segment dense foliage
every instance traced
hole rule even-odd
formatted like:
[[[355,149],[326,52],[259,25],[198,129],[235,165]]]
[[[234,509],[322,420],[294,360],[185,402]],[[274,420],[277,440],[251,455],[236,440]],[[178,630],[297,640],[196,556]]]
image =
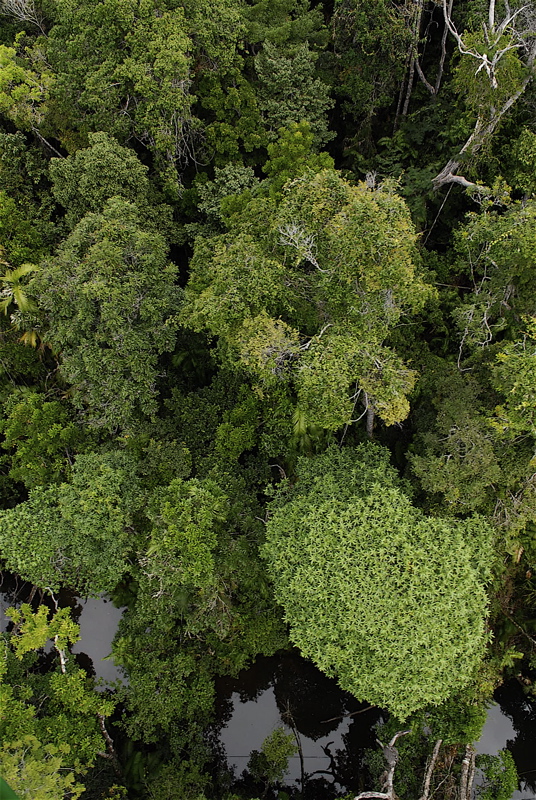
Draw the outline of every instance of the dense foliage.
[[[264,553],[269,562],[277,598],[284,608],[293,642],[327,674],[337,677],[341,686],[359,698],[389,709],[403,721],[416,709],[438,703],[473,679],[485,649],[486,595],[484,589],[492,547],[491,531],[482,518],[470,517],[463,521],[424,516],[410,501],[380,448],[362,445],[356,449],[331,449],[313,459],[301,459],[296,470],[296,486],[281,489],[271,510]]]
[[[28,604],[9,612],[0,667],[0,773],[21,796],[49,800],[124,798],[135,800],[232,800],[276,796],[295,744],[278,729],[252,757],[243,783],[220,777],[207,728],[213,718],[216,681],[292,644],[355,696],[390,710],[393,737],[404,718],[412,733],[400,743],[399,796],[420,798],[426,761],[436,769],[426,792],[469,800],[466,764],[494,689],[512,673],[533,693],[536,589],[536,129],[535,122],[536,16],[533,3],[516,0],[334,0],[0,0],[0,566],[30,583]],[[128,682],[101,694],[68,654],[77,632],[57,596],[65,589],[94,597],[105,591],[126,608],[113,648]],[[485,763],[485,798],[505,798],[516,777],[508,754]]]

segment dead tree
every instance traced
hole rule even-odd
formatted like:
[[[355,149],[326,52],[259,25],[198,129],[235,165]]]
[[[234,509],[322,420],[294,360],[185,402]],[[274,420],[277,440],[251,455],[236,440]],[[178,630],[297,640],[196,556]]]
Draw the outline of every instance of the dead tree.
[[[382,791],[378,792],[372,791],[366,792],[362,792],[353,799],[355,800],[366,800],[369,798],[380,798],[380,800],[396,800],[396,797],[393,784],[395,768],[398,762],[399,755],[395,744],[398,738],[411,732],[407,730],[398,732],[393,736],[388,745],[384,746],[380,741],[379,743],[382,747],[387,767],[382,779]]]
[[[536,55],[536,5],[532,2],[512,11],[509,2],[505,0],[505,17],[498,23],[496,19],[496,7],[495,0],[489,0],[487,21],[482,24],[485,45],[482,52],[468,45],[465,36],[459,33],[452,19],[452,2],[442,1],[446,28],[455,39],[461,55],[475,60],[475,74],[486,73],[493,93],[499,89],[498,69],[508,52],[516,51],[525,69],[525,76],[507,97],[496,104],[491,104],[478,114],[473,132],[455,157],[451,159],[433,180],[434,186],[438,188],[445,184],[457,183],[467,188],[476,184],[457,173],[462,162],[475,155],[489,140],[504,116],[524,92],[527,86],[534,76]]]
[[[42,15],[35,5],[34,0],[0,0],[0,13],[13,18],[19,21],[35,25],[43,35],[45,35],[44,22]]]
[[[445,759],[445,752],[441,753],[443,758],[439,758],[443,742],[438,738],[427,762],[424,775],[422,793],[419,800],[428,800],[436,794],[439,788],[451,775],[452,766],[456,758],[458,747]],[[370,791],[362,792],[353,799],[355,800],[372,800],[377,797],[381,800],[398,800],[393,784],[395,769],[399,759],[398,749],[394,746],[398,737],[410,733],[410,731],[403,731],[395,734],[387,746],[379,742],[382,747],[387,767],[382,779],[382,787],[380,791]],[[475,769],[476,753],[472,744],[466,745],[462,762],[459,781],[457,787],[454,780],[447,784],[445,796],[450,797],[454,793],[458,800],[471,800],[475,775]],[[441,779],[433,789],[432,780],[438,765]]]

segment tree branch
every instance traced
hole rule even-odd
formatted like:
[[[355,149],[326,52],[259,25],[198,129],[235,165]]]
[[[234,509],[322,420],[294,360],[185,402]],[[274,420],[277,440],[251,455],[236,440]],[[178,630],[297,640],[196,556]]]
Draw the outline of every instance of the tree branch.
[[[430,791],[430,785],[433,772],[439,753],[440,748],[442,743],[442,739],[437,739],[435,746],[427,766],[423,787],[423,791],[420,800],[428,800]]]
[[[106,728],[105,722],[105,718],[102,714],[97,714],[102,734],[106,742],[108,753],[98,753],[103,757],[109,759],[112,763],[114,771],[118,777],[122,777],[122,774],[118,757],[112,740]]]
[[[438,72],[435,84],[435,95],[439,92],[443,74],[447,51],[446,44],[449,30],[447,25],[445,24],[442,37],[441,46],[441,54]],[[450,17],[454,0],[449,0],[448,13]]]
[[[523,81],[520,87],[514,94],[510,96],[500,109],[496,111],[488,122],[484,123],[482,117],[478,117],[473,132],[460,151],[457,157],[451,159],[436,177],[432,181],[435,188],[448,183],[458,183],[464,187],[475,186],[476,184],[457,174],[463,156],[467,153],[472,156],[477,153],[485,142],[494,132],[502,118],[522,94],[533,76],[530,72]]]
[[[0,12],[6,15],[14,18],[21,22],[27,22],[38,27],[41,34],[46,35],[43,25],[43,19],[37,12],[33,0],[0,0]]]
[[[447,0],[443,0],[443,11],[446,27],[455,39],[461,54],[471,56],[480,62],[476,72],[486,71],[493,89],[498,89],[496,69],[503,56],[511,50],[522,48],[525,52],[525,65],[528,69],[528,73],[517,90],[507,99],[499,110],[490,106],[487,114],[491,118],[485,123],[483,116],[479,115],[473,132],[457,156],[449,162],[432,181],[436,188],[446,183],[458,183],[465,187],[476,185],[457,173],[463,153],[474,155],[493,133],[504,115],[522,94],[533,76],[533,68],[536,57],[535,23],[529,16],[527,21],[528,29],[524,33],[512,27],[517,17],[525,13],[530,6],[526,5],[512,13],[508,9],[505,18],[496,29],[495,24],[495,0],[489,0],[488,13],[488,24],[484,24],[484,32],[489,45],[493,48],[497,46],[501,38],[508,29],[511,41],[495,53],[491,61],[486,52],[481,53],[474,49],[467,47],[452,21],[452,0],[447,7]]]
[[[420,65],[418,58],[415,58],[415,67],[418,75],[420,79],[426,88],[432,95],[436,95],[436,90],[434,86],[431,85],[426,78]]]
[[[398,751],[395,745],[398,738],[412,732],[409,730],[397,732],[392,738],[386,747],[378,739],[378,742],[383,749],[384,756],[388,767],[382,788],[384,791],[377,792],[373,791],[363,792],[356,796],[353,800],[365,800],[368,798],[380,798],[383,800],[395,800],[396,796],[394,790],[393,782],[395,769],[398,762]]]

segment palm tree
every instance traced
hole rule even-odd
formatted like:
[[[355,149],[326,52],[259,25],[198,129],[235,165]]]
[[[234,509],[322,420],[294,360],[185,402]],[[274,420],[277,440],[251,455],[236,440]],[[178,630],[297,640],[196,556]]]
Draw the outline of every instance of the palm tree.
[[[15,269],[11,269],[9,264],[1,258],[0,263],[7,267],[4,274],[0,276],[0,283],[2,287],[0,291],[0,311],[7,315],[9,310],[12,305],[16,306],[16,312],[12,316],[12,321],[16,329],[21,330],[21,318],[25,313],[37,312],[37,306],[26,294],[22,285],[22,278],[39,268],[34,264],[26,263]],[[36,330],[25,330],[20,338],[23,343],[36,347],[38,338]]]
[[[14,303],[21,312],[31,312],[37,309],[35,303],[27,297],[22,287],[21,280],[24,276],[38,269],[37,265],[26,263],[15,269],[7,269],[4,275],[0,275],[0,280],[4,285],[0,292],[0,310],[6,315],[11,304]],[[0,259],[0,262],[9,268],[7,262]]]

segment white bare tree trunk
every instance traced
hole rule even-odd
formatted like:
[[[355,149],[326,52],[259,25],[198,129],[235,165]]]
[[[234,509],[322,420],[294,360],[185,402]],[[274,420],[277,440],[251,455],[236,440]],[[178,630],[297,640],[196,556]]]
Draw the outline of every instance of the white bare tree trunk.
[[[382,746],[387,765],[387,768],[383,782],[382,791],[378,792],[371,791],[367,792],[362,792],[353,799],[356,800],[366,800],[374,798],[380,798],[380,800],[396,800],[393,782],[395,768],[398,762],[398,752],[395,744],[398,738],[411,732],[410,730],[397,732],[393,737],[387,746],[383,746],[381,742],[378,743]]]
[[[38,27],[41,33],[45,36],[45,31],[43,27],[43,19],[41,13],[36,9],[34,0],[0,0],[0,12],[7,16],[11,16],[21,22],[27,22]]]
[[[501,106],[491,107],[477,118],[473,132],[456,156],[448,162],[438,175],[432,181],[436,188],[448,183],[457,183],[465,187],[476,185],[457,172],[463,161],[475,155],[486,142],[490,139],[503,117],[524,92],[528,84],[533,79],[536,54],[536,15],[535,4],[531,2],[512,13],[507,3],[505,18],[497,25],[495,17],[496,8],[495,0],[489,0],[487,24],[483,23],[484,34],[490,50],[495,52],[491,60],[486,52],[481,53],[465,44],[463,36],[457,30],[452,19],[452,1],[443,0],[443,9],[446,27],[455,39],[461,55],[475,59],[476,68],[475,73],[483,71],[488,75],[491,86],[494,90],[498,88],[497,69],[502,58],[510,51],[517,50],[527,69],[526,76],[519,86]],[[507,36],[500,49],[496,49],[500,41]]]

